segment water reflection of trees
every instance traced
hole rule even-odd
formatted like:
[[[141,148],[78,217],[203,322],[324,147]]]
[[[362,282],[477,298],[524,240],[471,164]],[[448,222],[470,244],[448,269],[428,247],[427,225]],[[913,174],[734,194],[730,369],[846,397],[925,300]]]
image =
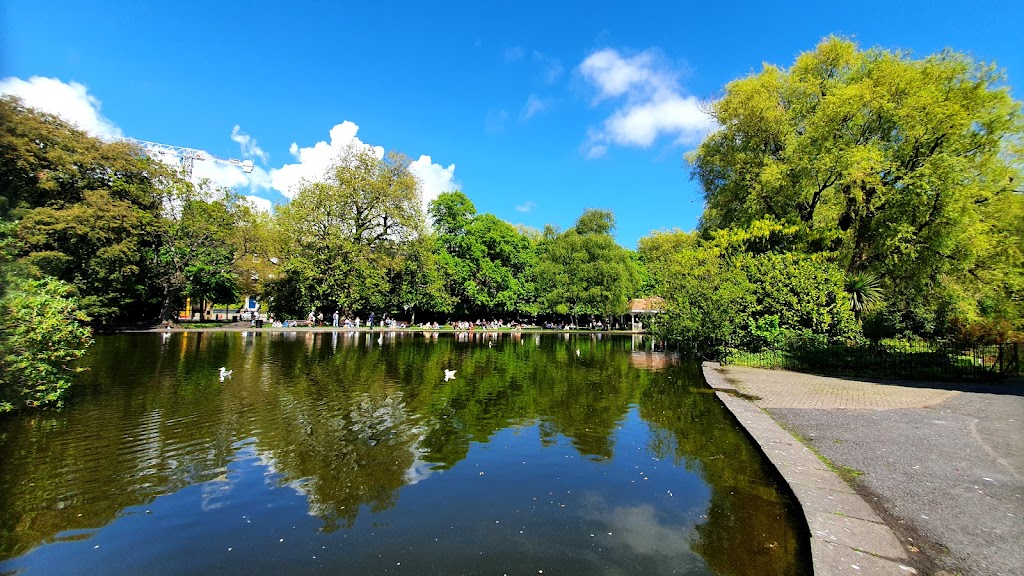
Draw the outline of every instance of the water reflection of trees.
[[[716,574],[738,575],[789,574],[811,573],[806,561],[809,556],[809,539],[786,516],[795,504],[779,494],[758,450],[747,438],[737,431],[731,417],[720,403],[705,389],[698,365],[684,365],[675,370],[673,379],[653,379],[642,392],[639,403],[640,415],[658,429],[649,448],[658,458],[670,458],[692,470],[697,470],[711,489],[711,500],[706,520],[697,526],[691,540],[693,550],[702,556]],[[690,393],[679,393],[681,388],[691,389]]]
[[[474,443],[483,443],[508,426],[538,424],[544,442],[565,436],[579,453],[596,460],[614,457],[614,432],[634,403],[655,431],[649,449],[657,458],[669,458],[700,474],[712,491],[706,520],[691,533],[693,548],[720,574],[798,573],[794,561],[797,536],[773,487],[760,469],[759,457],[713,396],[690,390],[701,386],[700,375],[692,365],[672,366],[659,357],[639,365],[625,339],[506,338],[491,341],[474,333],[462,338],[384,334],[340,333],[188,334],[165,338],[147,336],[102,338],[94,351],[88,385],[80,388],[67,411],[3,423],[0,447],[6,464],[0,470],[0,557],[15,555],[66,530],[103,526],[124,510],[185,486],[224,476],[236,442],[249,440],[285,484],[299,487],[326,532],[353,525],[363,506],[376,512],[396,505],[402,487],[462,462]],[[213,376],[220,365],[235,368],[235,379],[221,386]],[[445,367],[459,370],[454,381],[443,381]]]

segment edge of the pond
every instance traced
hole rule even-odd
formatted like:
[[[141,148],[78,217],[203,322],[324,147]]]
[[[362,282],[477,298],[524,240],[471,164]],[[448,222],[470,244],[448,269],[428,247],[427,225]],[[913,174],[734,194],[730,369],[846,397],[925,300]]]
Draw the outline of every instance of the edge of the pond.
[[[267,326],[257,328],[237,323],[220,326],[196,328],[186,326],[122,328],[107,331],[103,333],[159,333],[192,332],[318,332],[326,333],[343,332],[405,333],[420,334],[454,333],[458,332],[526,334],[599,334],[621,336],[642,336],[651,337],[650,333],[646,332],[622,330],[602,330],[580,329],[566,330],[538,328],[514,329],[476,328],[469,330],[450,328],[427,329],[417,328],[382,328],[376,327],[372,329],[365,327],[356,328],[348,327],[316,326],[312,327],[304,326]]]
[[[916,574],[915,570],[906,565],[907,557],[895,535],[852,488],[798,440],[785,430],[769,415],[741,394],[719,371],[720,365],[715,362],[702,362],[702,371],[706,382],[775,468],[800,505],[809,530],[812,567],[814,575],[846,575]]]

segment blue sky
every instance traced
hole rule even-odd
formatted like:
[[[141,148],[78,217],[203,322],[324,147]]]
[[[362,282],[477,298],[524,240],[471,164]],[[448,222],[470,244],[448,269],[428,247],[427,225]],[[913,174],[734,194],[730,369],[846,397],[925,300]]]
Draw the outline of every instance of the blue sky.
[[[819,2],[532,2],[400,3],[343,2],[287,3],[99,2],[88,3],[7,0],[0,9],[0,92],[21,93],[29,103],[63,115],[92,132],[197,148],[221,157],[254,159],[258,170],[248,177],[233,167],[204,163],[197,173],[274,204],[286,202],[298,178],[314,176],[338,146],[355,139],[372,146],[403,152],[413,159],[428,196],[451,187],[461,188],[482,211],[539,229],[549,223],[567,229],[586,207],[609,209],[616,213],[619,243],[629,248],[653,229],[694,228],[702,210],[701,194],[682,158],[709,128],[698,103],[720,96],[727,81],[758,71],[764,62],[787,66],[829,33],[853,37],[863,48],[878,46],[926,55],[949,47],[1006,69],[1011,87],[1024,79],[1023,2],[859,2],[830,5]]]

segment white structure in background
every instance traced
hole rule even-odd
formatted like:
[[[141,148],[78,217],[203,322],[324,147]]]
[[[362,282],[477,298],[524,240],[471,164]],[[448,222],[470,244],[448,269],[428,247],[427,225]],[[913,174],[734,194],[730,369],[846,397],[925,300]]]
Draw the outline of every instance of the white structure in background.
[[[639,298],[631,300],[628,304],[626,313],[630,315],[630,330],[635,332],[644,330],[643,322],[637,322],[635,317],[639,316],[643,319],[647,319],[663,311],[665,307],[665,301],[660,297],[654,296],[647,298]]]
[[[211,161],[240,167],[244,173],[251,173],[255,167],[252,160],[225,159],[214,156],[203,151],[189,148],[139,140],[131,138],[122,139],[137,146],[150,156],[159,159],[163,156],[170,156],[179,158],[186,178],[191,180],[192,172],[195,161]]]

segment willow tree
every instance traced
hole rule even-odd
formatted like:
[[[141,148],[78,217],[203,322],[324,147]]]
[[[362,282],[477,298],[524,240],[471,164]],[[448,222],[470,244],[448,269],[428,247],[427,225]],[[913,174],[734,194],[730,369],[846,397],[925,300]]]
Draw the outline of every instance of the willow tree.
[[[304,183],[290,203],[279,209],[277,220],[280,235],[286,239],[284,277],[274,284],[279,296],[274,305],[278,311],[294,313],[314,307],[338,307],[345,311],[354,312],[388,305],[393,280],[400,273],[408,244],[423,231],[424,219],[419,181],[409,169],[409,160],[404,156],[392,152],[380,158],[371,148],[351,146],[341,152],[322,179]],[[288,302],[279,297],[288,294]]]
[[[1024,239],[1006,235],[1007,227],[994,225],[995,206],[1022,202],[1013,189],[1022,165],[1021,143],[1024,132],[1019,102],[1013,100],[1003,74],[994,66],[977,62],[950,50],[918,60],[905,53],[879,49],[861,50],[851,41],[830,36],[812,52],[801,54],[789,70],[766,64],[760,72],[727,84],[724,96],[709,108],[720,126],[688,157],[694,177],[702,184],[707,205],[701,223],[701,231],[746,226],[765,216],[838,233],[837,262],[848,272],[867,271],[889,280],[888,295],[909,308],[929,301],[945,303],[947,315],[963,312],[973,288],[992,266],[1002,267],[1001,275],[1020,276],[1020,265],[995,256],[1008,242],[1019,246]]]

